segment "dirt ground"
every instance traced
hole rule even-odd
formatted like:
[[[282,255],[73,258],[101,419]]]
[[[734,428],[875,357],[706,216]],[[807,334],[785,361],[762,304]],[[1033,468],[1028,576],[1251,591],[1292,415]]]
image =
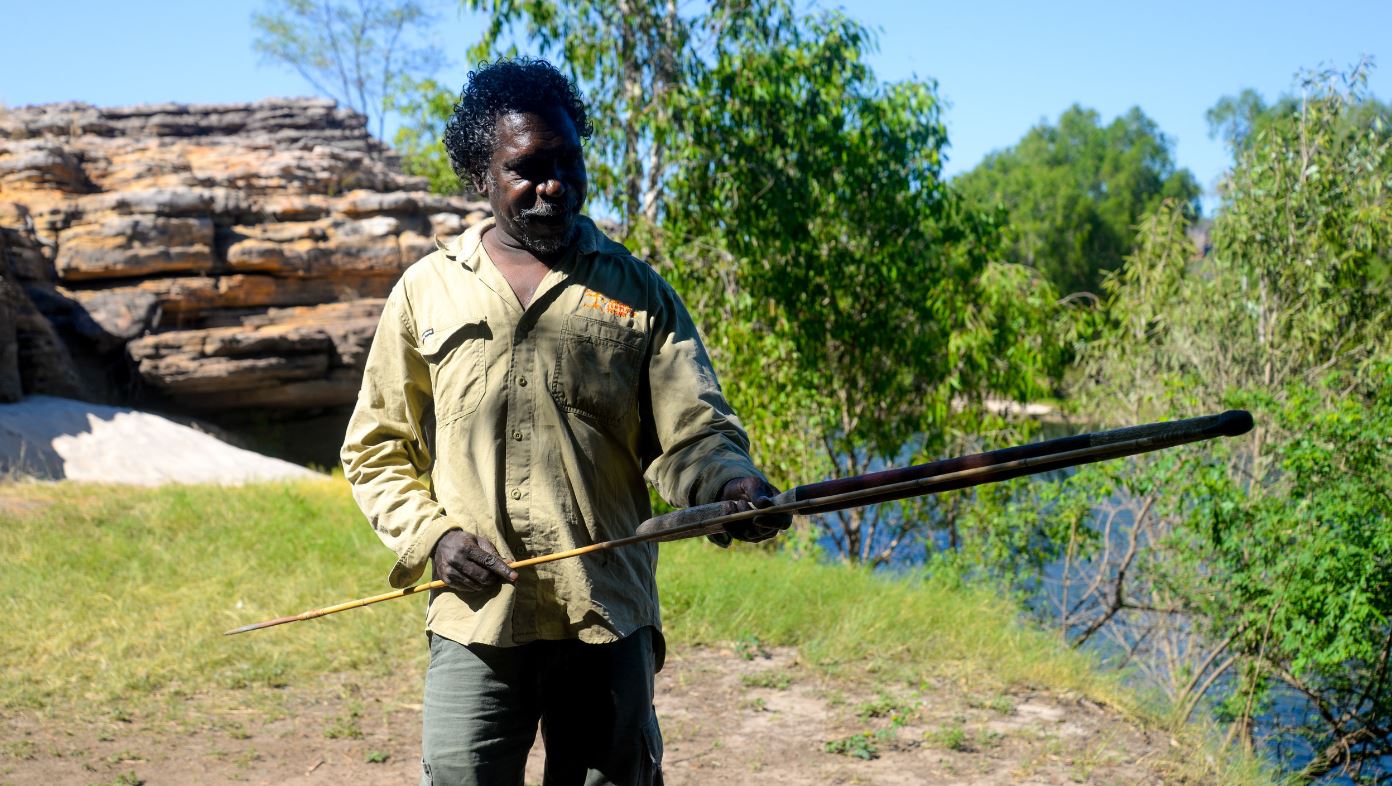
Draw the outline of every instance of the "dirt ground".
[[[1171,740],[1140,729],[1117,714],[1083,699],[1035,692],[976,693],[957,685],[926,685],[889,694],[833,682],[800,665],[794,650],[698,648],[672,653],[658,680],[657,707],[665,738],[664,772],[668,786],[764,784],[1156,784],[1166,782],[1164,758]],[[420,709],[416,674],[371,684],[329,679],[321,688],[258,692],[251,707],[245,691],[198,697],[147,717],[133,717],[113,708],[98,721],[79,722],[32,714],[0,717],[0,785],[65,784],[112,786],[222,786],[232,784],[404,785],[417,783]],[[540,784],[542,754],[538,743],[528,763],[527,784]]]

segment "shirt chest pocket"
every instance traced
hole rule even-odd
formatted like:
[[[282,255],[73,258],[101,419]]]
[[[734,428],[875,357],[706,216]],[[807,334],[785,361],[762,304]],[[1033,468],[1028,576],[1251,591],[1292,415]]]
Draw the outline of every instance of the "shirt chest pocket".
[[[613,423],[637,416],[637,396],[647,337],[642,332],[617,324],[570,315],[561,334],[551,386],[552,396],[568,411]]]
[[[437,425],[441,428],[475,412],[479,406],[486,388],[486,347],[491,335],[486,321],[469,321],[426,332],[421,341],[420,353],[429,366]]]

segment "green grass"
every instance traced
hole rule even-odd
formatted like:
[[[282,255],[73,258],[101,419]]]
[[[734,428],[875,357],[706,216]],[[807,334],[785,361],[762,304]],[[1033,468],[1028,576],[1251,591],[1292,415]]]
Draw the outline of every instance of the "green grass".
[[[892,742],[892,730],[882,729],[874,732],[866,732],[839,739],[826,741],[823,745],[824,751],[864,760],[871,760],[879,758],[880,743],[888,741]]]
[[[153,490],[68,483],[0,485],[0,614],[8,623],[0,635],[0,708],[119,720],[208,691],[315,685],[327,673],[410,680],[424,672],[423,599],[409,598],[315,620],[229,637],[221,635],[228,628],[384,591],[392,558],[355,508],[342,479],[233,488],[189,486]],[[887,690],[896,685],[922,690],[946,683],[974,695],[1030,687],[1083,695],[1118,709],[1154,727],[1164,726],[1163,709],[1147,703],[1085,656],[1061,646],[1055,637],[1020,623],[1015,606],[991,590],[938,581],[896,578],[740,546],[722,551],[700,540],[663,544],[659,571],[666,635],[673,646],[732,645],[740,657],[761,658],[769,647],[797,646],[801,661],[818,673]],[[1218,778],[1229,783],[1266,783],[1249,763]],[[1181,746],[1201,745],[1199,732],[1180,729]],[[847,745],[843,753],[859,755],[873,740]]]
[[[961,751],[968,751],[971,747],[965,730],[960,723],[954,723],[941,726],[935,731],[931,731],[925,735],[925,739],[936,747],[948,750]]]
[[[4,495],[38,502],[19,515],[0,514],[0,600],[12,625],[4,631],[0,704],[8,708],[94,702],[114,713],[152,693],[285,685],[327,672],[358,671],[379,675],[424,665],[422,599],[405,599],[321,619],[229,637],[220,635],[229,628],[383,591],[392,559],[355,508],[342,481],[234,488],[194,486],[152,490],[72,484],[5,486]],[[797,645],[804,660],[844,678],[903,681],[948,677],[984,686],[1043,685],[1123,706],[1127,694],[1115,680],[1097,675],[1087,659],[1062,649],[1047,635],[1015,623],[1015,608],[989,590],[931,582],[898,580],[748,548],[717,549],[699,540],[663,545],[659,574],[668,639],[675,645],[733,643],[743,657],[758,657],[766,646]]]
[[[1060,646],[1054,636],[1018,623],[1018,609],[992,590],[942,581],[896,578],[846,566],[821,564],[813,560],[796,561],[762,549],[715,549],[697,541],[663,545],[659,573],[667,638],[677,644],[694,644],[739,643],[757,640],[760,646],[797,646],[803,660],[838,677],[917,684],[925,680],[946,678],[980,690],[1035,685],[1079,693],[1121,708],[1135,703],[1133,695],[1115,678],[1101,674],[1089,658]]]
[[[192,486],[152,490],[72,484],[17,484],[0,487],[0,495],[32,504],[0,505],[0,607],[7,624],[0,638],[0,708],[54,708],[115,715],[142,706],[152,695],[181,695],[206,689],[281,686],[333,670],[383,674],[424,664],[421,600],[412,599],[318,620],[230,637],[221,632],[236,626],[381,591],[392,560],[354,506],[342,481],[328,481],[234,489]]]

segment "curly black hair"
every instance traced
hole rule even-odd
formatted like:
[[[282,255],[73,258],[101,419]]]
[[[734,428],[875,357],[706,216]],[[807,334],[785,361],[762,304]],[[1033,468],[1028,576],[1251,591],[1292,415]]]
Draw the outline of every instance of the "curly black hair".
[[[581,94],[577,87],[547,60],[518,57],[482,63],[467,75],[467,80],[445,129],[442,141],[456,175],[481,190],[496,141],[496,123],[498,118],[508,113],[543,112],[559,107],[571,118],[581,139],[588,139],[593,132]]]

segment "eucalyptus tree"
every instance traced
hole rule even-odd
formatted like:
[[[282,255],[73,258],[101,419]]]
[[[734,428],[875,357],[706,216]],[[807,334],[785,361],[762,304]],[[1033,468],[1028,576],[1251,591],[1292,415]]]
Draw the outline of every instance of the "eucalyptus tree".
[[[968,446],[985,423],[1000,426],[981,404],[988,395],[1018,400],[1046,392],[1063,356],[1049,329],[1056,299],[1048,286],[1019,266],[996,264],[997,228],[956,197],[940,175],[947,135],[934,83],[918,81],[883,84],[864,60],[874,41],[867,30],[848,16],[833,12],[804,17],[756,43],[718,47],[677,107],[682,126],[657,242],[663,264],[702,316],[712,346],[733,381],[731,397],[747,419],[767,463],[790,479],[828,472],[847,476]],[[901,555],[905,547],[924,548],[930,532],[950,526],[953,512],[937,499],[854,511],[820,517],[821,531],[843,557],[876,565]]]
[[[290,67],[319,92],[367,116],[382,139],[395,85],[403,76],[429,74],[443,62],[442,52],[431,40],[430,31],[435,19],[426,2],[407,0],[269,0],[263,10],[252,15],[251,22],[256,34],[252,47],[268,61]]]

